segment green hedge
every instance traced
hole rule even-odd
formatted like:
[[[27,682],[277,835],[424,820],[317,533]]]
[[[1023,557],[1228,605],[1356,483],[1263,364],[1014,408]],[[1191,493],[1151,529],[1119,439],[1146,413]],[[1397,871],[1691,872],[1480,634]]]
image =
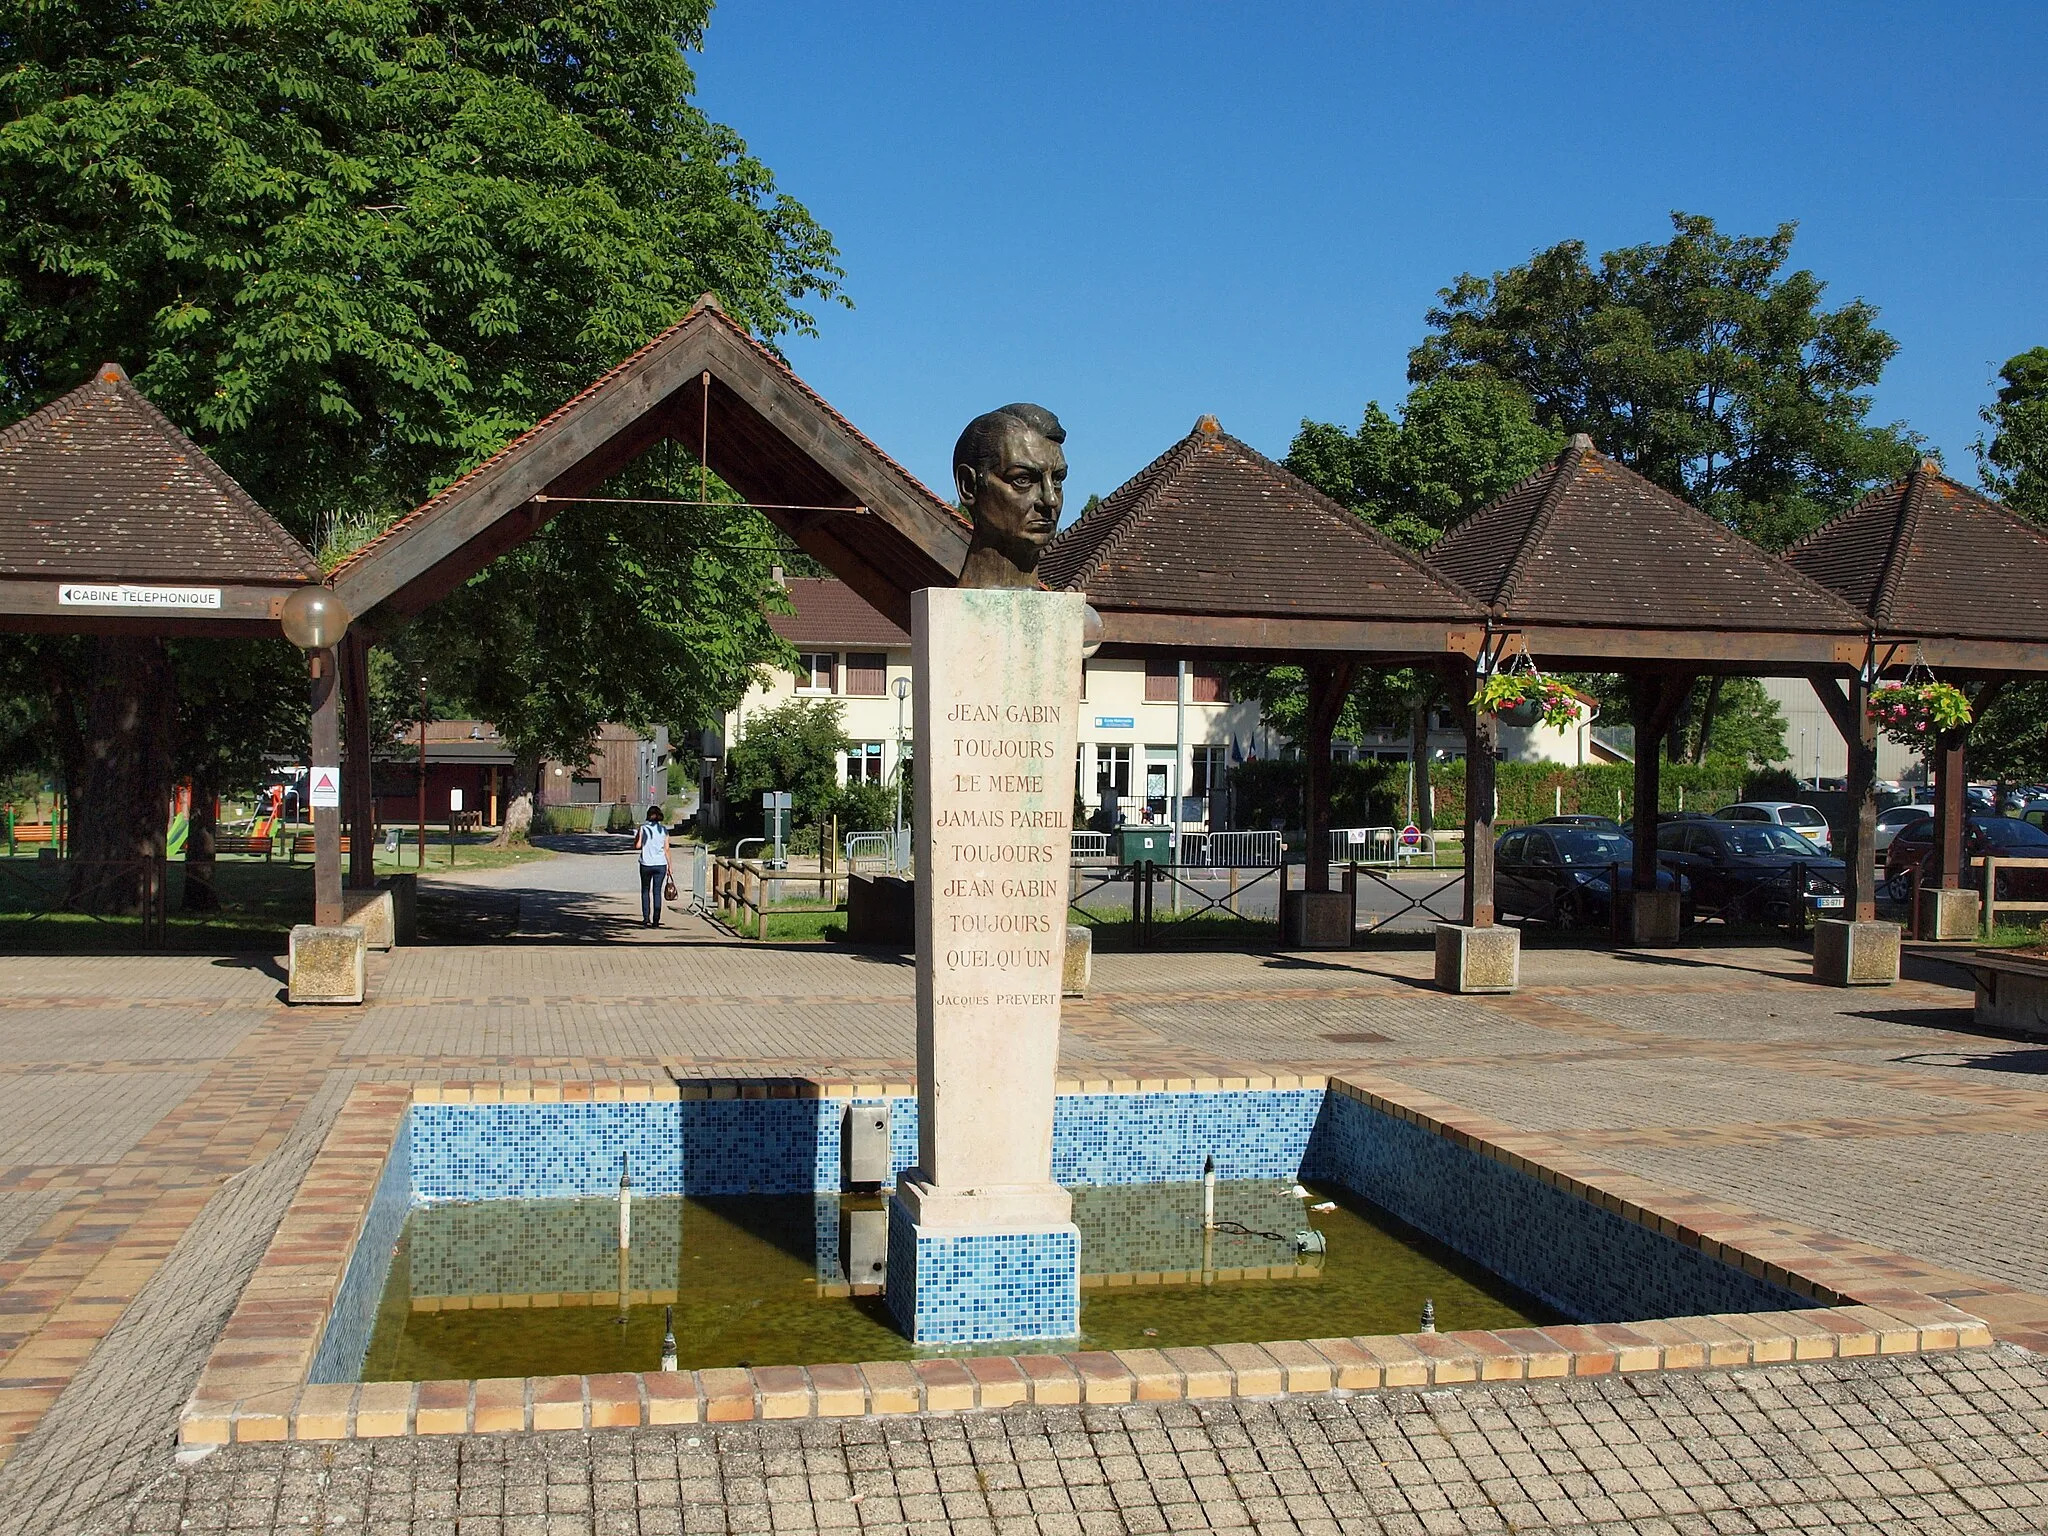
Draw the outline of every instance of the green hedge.
[[[1230,776],[1234,822],[1239,828],[1261,830],[1277,825],[1299,829],[1303,819],[1304,763],[1297,758],[1252,760],[1233,766]],[[1399,824],[1408,768],[1403,761],[1378,760],[1331,764],[1332,826],[1382,826]]]

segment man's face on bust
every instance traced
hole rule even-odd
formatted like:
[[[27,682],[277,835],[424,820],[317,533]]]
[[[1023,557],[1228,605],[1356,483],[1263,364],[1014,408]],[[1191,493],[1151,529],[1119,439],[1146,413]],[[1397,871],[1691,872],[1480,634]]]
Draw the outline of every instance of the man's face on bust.
[[[1057,530],[1063,499],[1063,486],[1068,470],[1062,447],[1020,422],[1003,433],[996,449],[975,477],[964,465],[958,473],[957,489],[974,522],[979,540],[997,548],[1025,571],[1034,567],[1039,553]]]

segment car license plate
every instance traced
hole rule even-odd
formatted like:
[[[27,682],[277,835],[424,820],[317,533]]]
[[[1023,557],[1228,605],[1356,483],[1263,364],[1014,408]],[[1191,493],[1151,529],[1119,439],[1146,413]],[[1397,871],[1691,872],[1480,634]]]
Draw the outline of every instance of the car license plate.
[[[1822,909],[1835,909],[1843,906],[1845,898],[1840,895],[1818,895],[1813,898],[1816,907]]]

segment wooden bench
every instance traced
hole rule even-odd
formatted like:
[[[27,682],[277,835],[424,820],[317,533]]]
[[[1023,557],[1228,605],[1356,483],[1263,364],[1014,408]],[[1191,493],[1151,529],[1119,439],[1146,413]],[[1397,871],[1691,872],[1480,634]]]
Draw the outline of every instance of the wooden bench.
[[[240,855],[269,857],[272,850],[272,838],[267,835],[223,834],[215,837],[215,853],[223,855]]]
[[[12,840],[17,844],[30,846],[55,844],[55,827],[49,823],[24,823],[13,826],[11,833]]]
[[[2029,1038],[2048,1039],[2048,959],[1980,948],[1962,953],[1928,946],[1915,950],[1919,956],[1958,966],[1971,975],[1975,985],[1974,1021],[1980,1024]]]
[[[302,854],[310,855],[316,853],[316,833],[299,833],[294,835],[291,848],[291,856],[295,859]],[[347,855],[350,851],[350,838],[345,832],[340,839],[340,854]]]

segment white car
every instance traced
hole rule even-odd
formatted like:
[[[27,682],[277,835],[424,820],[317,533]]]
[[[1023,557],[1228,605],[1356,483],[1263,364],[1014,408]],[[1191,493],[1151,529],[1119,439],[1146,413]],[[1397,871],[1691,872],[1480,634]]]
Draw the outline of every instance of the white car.
[[[1806,838],[1824,851],[1832,852],[1832,834],[1827,820],[1816,808],[1802,803],[1762,801],[1739,803],[1725,807],[1713,813],[1716,819],[1736,822],[1773,823],[1784,826]]]
[[[1933,813],[1931,805],[1908,804],[1891,807],[1877,815],[1875,826],[1874,852],[1882,854],[1900,832],[1917,821],[1930,819]]]

